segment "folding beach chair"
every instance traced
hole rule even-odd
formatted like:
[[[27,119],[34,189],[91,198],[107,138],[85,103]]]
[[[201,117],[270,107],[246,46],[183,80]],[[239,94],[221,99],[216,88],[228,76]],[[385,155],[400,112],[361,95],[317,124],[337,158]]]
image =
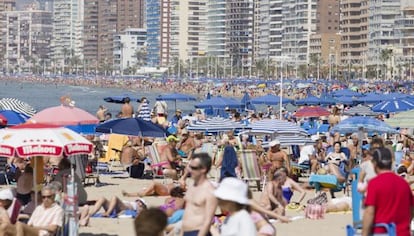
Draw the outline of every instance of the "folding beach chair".
[[[352,169],[351,173],[355,175],[355,177],[352,182],[351,184],[352,200],[352,213],[353,225],[347,225],[346,228],[347,236],[361,235],[360,234],[361,229],[362,231],[362,202],[363,200],[362,195],[357,189],[360,170],[359,168],[355,168],[353,169]],[[389,236],[396,236],[396,225],[393,223],[378,223],[380,224],[375,224],[375,227],[382,227],[385,229]]]
[[[256,182],[258,191],[261,191],[261,187],[260,183],[262,178],[255,151],[253,150],[244,150],[238,152],[240,163],[241,161],[242,173],[242,179],[247,182],[251,181],[255,181]]]
[[[151,161],[151,167],[153,174],[154,178],[164,178],[163,169],[164,166],[168,165],[168,161],[161,161],[160,153],[160,149],[165,148],[165,145],[167,145],[167,143],[153,143],[152,145],[146,146],[145,147],[145,151]]]

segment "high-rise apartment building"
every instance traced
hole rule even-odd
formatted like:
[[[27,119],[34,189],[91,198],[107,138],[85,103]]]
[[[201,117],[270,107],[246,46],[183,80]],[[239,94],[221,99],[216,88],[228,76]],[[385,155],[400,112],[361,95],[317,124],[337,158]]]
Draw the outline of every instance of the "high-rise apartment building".
[[[340,46],[340,5],[338,0],[320,0],[317,5],[317,9],[316,13],[317,17],[316,26],[316,33],[311,35],[310,42],[310,50],[311,60],[308,62],[311,64],[316,64],[317,67],[329,66],[331,72],[333,64],[337,66],[339,64]],[[332,76],[332,72],[330,75]]]
[[[269,51],[269,55],[272,60],[277,61],[277,58],[280,58],[282,54],[282,34],[283,30],[282,17],[282,12],[283,0],[269,0]]]
[[[114,36],[129,28],[142,28],[145,16],[143,12],[145,7],[144,6],[144,0],[107,0],[103,1],[99,0],[84,0],[84,27],[83,31],[84,35],[83,40],[85,64],[88,66],[87,70],[91,72],[94,71],[99,71],[107,74],[113,72],[114,52]]]
[[[236,0],[232,1],[228,1],[226,11],[226,50],[230,53],[231,61],[231,66],[235,66],[241,69],[241,76],[245,70],[250,70],[252,66],[253,62],[253,16],[254,18],[253,9],[253,1],[249,0]]]
[[[117,74],[124,74],[126,71],[129,74],[133,74],[141,65],[138,64],[139,61],[145,61],[145,58],[138,58],[139,51],[143,52],[147,39],[146,34],[146,30],[141,28],[128,28],[122,33],[114,36],[114,69]]]
[[[179,57],[181,61],[185,62],[189,60],[192,62],[197,58],[205,57],[207,49],[206,31],[207,15],[207,0],[180,0],[179,3],[178,12],[179,22],[178,26],[179,38],[178,43]]]
[[[3,65],[3,71],[9,73],[28,72],[41,73],[43,70],[49,63],[50,44],[52,36],[52,15],[50,12],[34,10],[28,11],[9,11],[5,12],[5,39],[2,48],[4,48],[4,56],[5,62]]]
[[[4,52],[6,48],[2,47],[5,45],[6,35],[6,16],[5,12],[8,11],[12,11],[16,10],[16,0],[0,0],[0,51]],[[2,57],[0,57],[0,63],[3,64],[4,64],[4,58]]]
[[[225,0],[208,0],[207,7],[207,22],[206,26],[207,36],[207,52],[208,56],[210,56],[223,59],[228,57],[228,51],[226,47],[227,36],[226,25],[227,14],[226,8],[227,8]]]
[[[367,57],[366,52],[367,52],[368,36],[368,0],[342,0],[340,4],[341,14],[340,24],[341,46],[341,51],[340,58],[341,64],[349,68],[352,64],[359,65],[363,65]]]
[[[117,32],[122,32],[127,29],[130,28],[143,28],[144,26],[145,15],[144,14],[145,4],[144,0],[118,0],[117,3],[117,17],[118,15],[117,24]]]
[[[395,32],[394,34],[396,39],[395,43],[398,53],[396,52],[392,53],[398,57],[399,61],[399,66],[396,67],[404,66],[405,76],[413,80],[414,72],[414,2],[410,5],[408,2],[402,6],[401,13],[397,18],[395,24]],[[404,73],[402,73],[403,78],[404,77]]]
[[[61,72],[65,72],[70,63],[69,62],[75,58],[80,61],[83,60],[83,40],[82,42],[83,34],[83,0],[55,0],[53,3],[53,35],[51,45],[51,54],[52,66],[56,68]]]
[[[289,62],[294,64],[296,68],[300,65],[306,65],[309,63],[310,43],[310,35],[316,32],[316,12],[317,0],[311,0],[301,1],[293,0],[284,0],[282,7],[282,25],[283,29],[282,38],[282,56],[288,58]]]
[[[393,0],[370,0],[368,3],[368,52],[367,56],[371,60],[367,60],[368,64],[378,64],[389,63],[387,62],[382,62],[380,56],[382,50],[388,49],[393,50],[395,40],[394,33],[395,21],[397,16],[400,15],[401,9],[401,2]]]

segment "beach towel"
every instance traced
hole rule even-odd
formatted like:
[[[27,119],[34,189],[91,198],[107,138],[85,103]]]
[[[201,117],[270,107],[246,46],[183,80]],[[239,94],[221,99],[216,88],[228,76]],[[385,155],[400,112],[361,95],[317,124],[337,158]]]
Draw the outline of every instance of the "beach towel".
[[[320,187],[328,188],[332,189],[341,188],[343,187],[339,184],[335,175],[325,175],[311,174],[309,180],[309,184],[315,186],[315,188]]]
[[[173,224],[178,222],[181,221],[184,213],[184,209],[180,209],[176,211],[168,218],[168,224]]]
[[[115,150],[123,151],[122,150],[124,146],[125,146],[129,139],[128,138],[126,135],[112,134],[109,136],[108,145],[108,149],[107,151],[104,159],[101,159],[98,161],[103,162],[109,162],[112,160],[117,160],[117,162],[120,158],[120,155]]]
[[[235,169],[237,167],[238,163],[237,154],[234,149],[233,146],[229,145],[224,148],[224,150],[222,163],[220,179],[222,179],[228,177],[237,177],[237,175]]]

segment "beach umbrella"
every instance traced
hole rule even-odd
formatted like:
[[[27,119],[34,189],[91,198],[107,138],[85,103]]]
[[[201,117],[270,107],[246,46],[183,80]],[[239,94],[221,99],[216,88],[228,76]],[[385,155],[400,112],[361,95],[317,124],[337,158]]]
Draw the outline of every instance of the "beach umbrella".
[[[103,100],[110,103],[120,103],[118,104],[124,103],[125,99],[125,98],[129,97],[131,101],[136,101],[137,103],[140,99],[132,95],[126,94],[122,95],[118,95],[106,97]]]
[[[360,103],[371,104],[376,104],[384,100],[384,96],[376,93],[366,93],[365,96],[357,98],[355,100]]]
[[[0,115],[4,117],[6,119],[7,123],[8,126],[12,126],[20,124],[25,123],[29,117],[26,116],[22,114],[12,110],[0,110]]]
[[[241,123],[233,121],[232,120],[219,117],[214,117],[202,121],[198,121],[193,124],[191,124],[186,128],[190,131],[196,131],[209,132],[213,133],[220,132],[228,131],[238,129],[242,129],[245,127]]]
[[[22,124],[9,128],[0,130],[0,156],[13,158],[15,156],[23,158],[34,158],[34,176],[37,176],[37,169],[38,157],[45,157],[43,156],[56,157],[69,156],[81,154],[90,154],[93,149],[93,144],[85,138],[72,130],[62,127],[52,125],[40,124]],[[33,178],[34,186],[37,186],[36,178]],[[72,183],[74,178],[74,171],[72,168]],[[37,187],[35,193],[35,200],[37,200]]]
[[[251,99],[251,103],[253,104],[257,104],[274,105],[279,105],[280,101],[280,97],[275,95],[269,94],[262,96]],[[291,99],[286,98],[282,98],[282,104],[285,104],[293,102],[293,100]]]
[[[363,132],[374,133],[387,133],[394,134],[399,132],[384,122],[374,118],[361,116],[356,116],[354,117],[348,118],[342,121],[333,127],[331,131],[334,132],[339,132],[343,134],[348,133],[353,133],[358,132],[361,128],[365,131]]]
[[[40,124],[22,124],[9,128],[0,130],[0,156],[9,157],[14,157],[15,155],[19,157],[25,158],[37,156],[52,156],[59,157],[63,155],[63,154],[67,156],[79,154],[87,154],[91,153],[93,147],[92,143],[82,136],[71,130],[66,128],[52,125]]]
[[[343,96],[339,96],[341,97],[335,97],[335,100],[339,103],[346,105],[351,105],[355,102],[354,101],[352,97]]]
[[[380,95],[383,97],[383,100],[390,100],[401,99],[410,98],[410,95],[398,92],[391,92],[393,93],[384,94]]]
[[[298,108],[298,107],[290,103],[285,106],[286,111],[291,112],[295,112]]]
[[[319,106],[308,106],[310,107],[305,107],[298,109],[294,115],[296,117],[314,117],[329,116],[330,114],[330,112],[323,108]]]
[[[113,133],[117,134],[134,136],[153,137],[165,137],[166,131],[161,127],[149,121],[144,120],[139,118],[123,118],[119,119],[111,120],[97,126],[95,130],[96,132],[105,133]]]
[[[218,96],[216,97],[212,97],[211,99],[207,99],[195,105],[195,108],[206,109],[219,109],[232,108],[239,109],[243,108],[243,104],[239,101],[235,99],[224,97]]]
[[[250,130],[251,131],[257,133],[265,134],[278,135],[285,134],[298,135],[307,136],[307,132],[296,124],[282,120],[270,119],[265,119],[263,120],[257,121],[250,124],[245,128]]]
[[[381,113],[374,112],[370,107],[362,105],[357,105],[359,106],[352,107],[344,112],[345,115],[356,116],[375,116],[380,114]]]
[[[393,127],[408,128],[414,128],[414,110],[409,110],[411,111],[407,111],[401,112],[386,120],[384,122]]]
[[[244,106],[244,109],[247,110],[256,110],[255,106],[251,103],[251,99],[248,93],[246,92],[245,91],[243,98],[242,97],[241,102]]]
[[[176,111],[176,105],[177,101],[195,101],[196,99],[196,98],[190,95],[179,93],[169,93],[171,94],[166,94],[160,95],[155,99],[157,100],[170,101],[174,101],[174,108]]]
[[[35,123],[39,123],[55,125],[64,126],[70,126],[86,124],[98,124],[99,120],[95,116],[84,110],[73,106],[65,105],[59,105],[61,106],[50,107],[43,110],[37,113],[28,120],[28,122]]]
[[[0,110],[10,110],[15,111],[28,117],[29,117],[33,116],[36,112],[36,111],[33,107],[26,103],[17,99],[13,98],[4,98],[0,99]]]
[[[405,99],[403,98],[401,99],[396,99],[384,101],[379,103],[372,108],[372,110],[376,112],[391,113],[405,111],[414,109],[414,102],[409,99]]]
[[[316,105],[328,105],[333,104],[333,102],[325,99],[314,96],[308,96],[308,97],[303,99],[297,100],[295,102],[296,105],[309,105],[307,106]]]
[[[47,108],[37,113],[28,120],[29,123],[36,123],[56,125],[60,126],[64,126],[76,132],[83,134],[94,134],[94,130],[99,121],[95,116],[82,109],[73,106],[67,105],[63,105]]]
[[[363,96],[363,95],[357,92],[347,89],[343,89],[341,90],[337,90],[332,92],[332,95],[335,97],[339,97],[343,96],[350,97],[359,97]]]

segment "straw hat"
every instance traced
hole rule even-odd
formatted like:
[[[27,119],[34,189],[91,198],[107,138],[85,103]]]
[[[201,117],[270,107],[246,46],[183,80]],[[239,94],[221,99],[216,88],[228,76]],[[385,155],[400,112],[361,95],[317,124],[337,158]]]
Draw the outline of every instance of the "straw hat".
[[[244,205],[248,204],[249,200],[247,197],[247,194],[248,188],[246,183],[239,179],[231,177],[230,177],[223,179],[219,186],[214,192],[214,194],[217,198],[234,202]]]

